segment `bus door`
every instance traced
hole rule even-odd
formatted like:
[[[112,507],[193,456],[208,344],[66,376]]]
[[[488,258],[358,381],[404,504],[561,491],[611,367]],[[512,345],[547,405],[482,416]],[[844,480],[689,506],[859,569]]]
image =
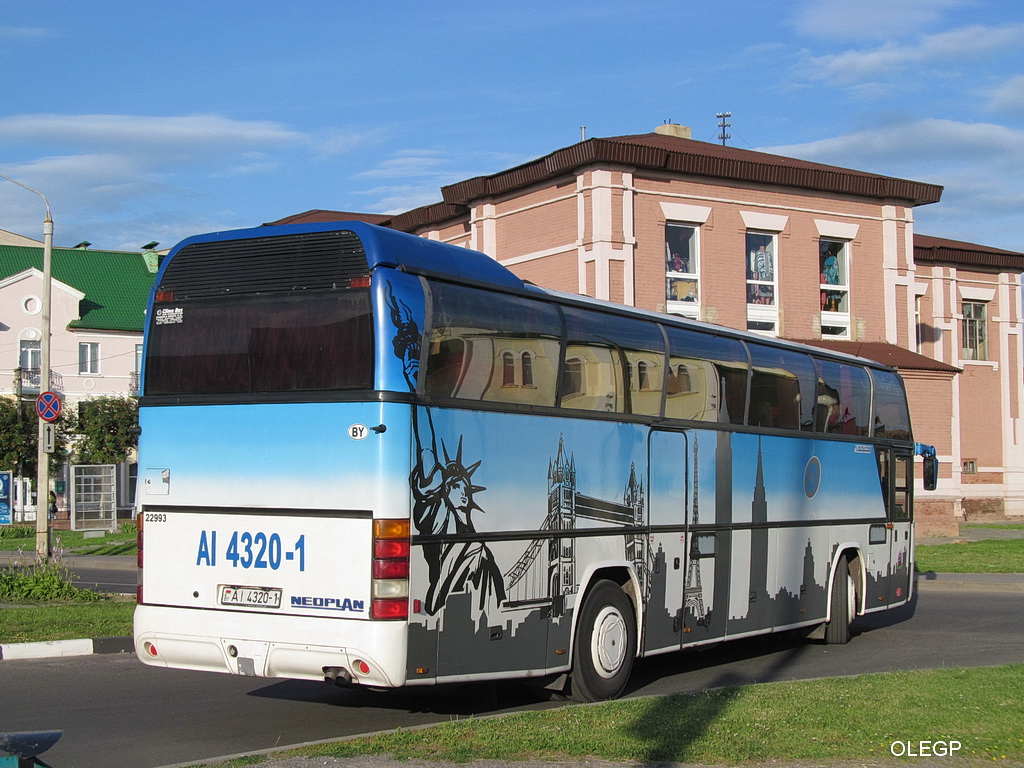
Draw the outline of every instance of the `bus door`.
[[[652,430],[649,435],[649,507],[651,574],[648,605],[645,611],[644,651],[648,653],[667,648],[679,648],[684,640],[684,583],[687,565],[686,555],[687,531],[690,507],[688,501],[691,484],[691,434],[685,431]]]
[[[909,596],[910,592],[912,544],[913,472],[913,453],[908,449],[894,449],[892,453],[891,465],[892,471],[892,480],[887,511],[887,519],[891,525],[890,534],[890,562],[893,576],[890,580],[888,600],[890,604],[904,602]]]
[[[722,576],[718,555],[720,531],[715,532],[716,512],[716,462],[725,432],[652,430],[649,440],[651,553],[654,564],[646,624],[645,651],[700,643],[724,634],[725,609],[719,611],[722,627],[713,627],[711,619],[715,596],[728,591],[715,588]]]
[[[885,512],[885,523],[871,523],[869,531],[869,567],[866,606],[867,610],[903,602],[908,598],[910,585],[912,485],[913,453],[908,449],[878,447],[877,454],[880,483]]]

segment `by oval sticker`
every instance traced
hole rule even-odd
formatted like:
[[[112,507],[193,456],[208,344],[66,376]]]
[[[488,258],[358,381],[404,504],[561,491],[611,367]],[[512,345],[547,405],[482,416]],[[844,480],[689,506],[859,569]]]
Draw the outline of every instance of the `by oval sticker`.
[[[364,424],[353,424],[348,429],[348,434],[351,439],[358,440],[364,440],[368,435],[370,430]]]

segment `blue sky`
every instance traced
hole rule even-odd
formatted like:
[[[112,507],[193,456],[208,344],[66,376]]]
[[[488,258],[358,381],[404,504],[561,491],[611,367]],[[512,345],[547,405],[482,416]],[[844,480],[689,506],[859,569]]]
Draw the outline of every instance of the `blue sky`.
[[[493,2],[391,0],[387,2],[223,0],[137,0],[131,3],[102,0],[0,0],[0,172],[42,191],[52,206],[58,247],[89,240],[94,248],[133,249],[153,239],[168,247],[189,234],[251,226],[314,208],[392,213],[441,200],[439,186],[514,166],[580,140],[582,125],[590,137],[645,133],[667,120],[691,126],[696,140],[718,141],[717,112],[731,111],[731,145],[944,185],[943,202],[917,209],[918,231],[1024,252],[1024,3],[1002,0],[586,0]],[[42,202],[0,179],[0,229],[41,238]]]

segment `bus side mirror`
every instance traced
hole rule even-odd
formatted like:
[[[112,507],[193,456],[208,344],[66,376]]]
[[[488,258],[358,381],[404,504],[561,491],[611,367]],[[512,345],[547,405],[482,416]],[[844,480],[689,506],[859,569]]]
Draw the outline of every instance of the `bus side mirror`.
[[[936,456],[932,455],[923,457],[923,486],[925,491],[933,491],[937,488],[938,465],[938,461]]]

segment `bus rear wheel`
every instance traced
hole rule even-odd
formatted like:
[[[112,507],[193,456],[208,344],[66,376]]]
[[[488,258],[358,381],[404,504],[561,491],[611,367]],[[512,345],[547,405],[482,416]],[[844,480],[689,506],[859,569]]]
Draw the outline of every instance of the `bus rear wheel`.
[[[851,636],[850,627],[856,612],[856,594],[854,581],[850,573],[848,562],[844,559],[839,565],[832,585],[831,596],[831,618],[825,627],[825,643],[830,644],[844,644],[849,642]]]
[[[619,586],[612,581],[602,580],[594,585],[585,598],[579,620],[573,651],[573,668],[570,680],[571,697],[577,701],[590,702],[616,698],[624,690],[630,674],[637,647],[636,624],[631,602]]]

